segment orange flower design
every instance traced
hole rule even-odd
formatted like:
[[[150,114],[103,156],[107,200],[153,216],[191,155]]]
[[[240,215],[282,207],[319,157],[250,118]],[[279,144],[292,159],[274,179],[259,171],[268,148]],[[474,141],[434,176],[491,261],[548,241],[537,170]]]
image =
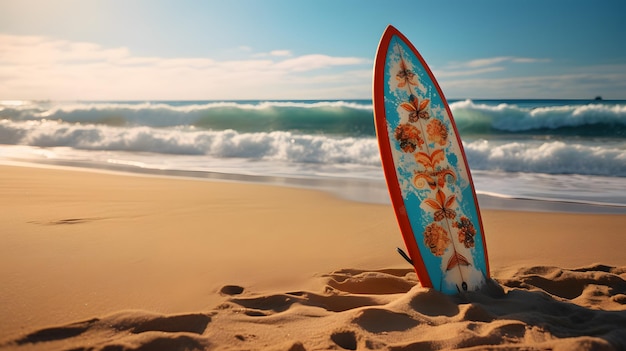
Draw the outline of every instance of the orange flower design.
[[[443,188],[446,182],[446,181],[452,181],[456,180],[456,176],[454,172],[448,168],[443,168],[436,170],[434,169],[438,164],[446,159],[443,149],[437,149],[430,154],[423,152],[419,152],[414,155],[416,162],[424,166],[426,170],[422,171],[414,171],[415,175],[413,179],[413,184],[418,188],[422,188],[427,184],[433,190],[438,187]]]
[[[394,135],[395,139],[399,141],[401,149],[405,152],[410,153],[415,152],[417,148],[421,146],[424,142],[420,135],[421,133],[418,128],[410,124],[406,123],[404,124],[400,124],[395,130]]]
[[[424,233],[424,242],[434,256],[442,256],[447,248],[451,242],[446,231],[443,227],[436,223],[432,223],[426,227]]]
[[[456,196],[454,194],[447,197],[443,191],[440,188],[437,192],[436,201],[432,199],[425,199],[424,201],[427,205],[436,210],[434,214],[434,220],[439,221],[443,220],[444,218],[453,219],[456,217],[456,212],[450,208],[454,203]]]
[[[448,130],[446,126],[442,122],[437,119],[433,119],[428,123],[427,128],[427,132],[429,140],[436,143],[440,144],[442,146],[446,146],[448,139]]]
[[[416,171],[413,180],[413,184],[418,188],[423,188],[425,184],[424,183],[428,184],[429,187],[434,190],[438,187],[443,188],[446,182],[455,181],[456,177],[455,173],[451,169],[445,168],[440,170],[434,171],[426,171],[420,172]]]
[[[416,162],[422,164],[425,168],[434,170],[436,165],[445,159],[445,155],[443,149],[438,149],[429,154],[422,152],[415,154],[415,158]]]
[[[466,217],[462,215],[460,221],[453,223],[453,227],[459,228],[458,237],[459,242],[464,244],[465,248],[473,248],[475,244],[474,238],[476,234],[476,230],[472,222]]]
[[[405,110],[409,112],[409,119],[408,117],[409,122],[417,122],[420,118],[425,119],[430,118],[430,114],[426,109],[430,101],[429,99],[425,99],[420,102],[416,95],[410,95],[409,102],[401,103],[400,106]]]
[[[415,86],[419,85],[418,84],[415,73],[411,71],[411,70],[407,68],[405,62],[402,60],[400,63],[400,69],[396,75],[396,80],[398,80],[398,87],[401,88],[407,85],[407,84]]]

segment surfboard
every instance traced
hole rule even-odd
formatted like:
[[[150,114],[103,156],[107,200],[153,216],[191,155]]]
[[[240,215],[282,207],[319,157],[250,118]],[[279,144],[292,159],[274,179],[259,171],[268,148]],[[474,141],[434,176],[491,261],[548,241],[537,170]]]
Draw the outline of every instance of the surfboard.
[[[394,211],[409,255],[422,286],[432,288],[447,294],[452,294],[480,289],[490,277],[485,237],[477,199],[468,164],[460,137],[449,106],[439,85],[424,59],[409,40],[393,26],[388,26],[381,38],[375,59],[373,82],[373,102],[376,130],[383,169]]]

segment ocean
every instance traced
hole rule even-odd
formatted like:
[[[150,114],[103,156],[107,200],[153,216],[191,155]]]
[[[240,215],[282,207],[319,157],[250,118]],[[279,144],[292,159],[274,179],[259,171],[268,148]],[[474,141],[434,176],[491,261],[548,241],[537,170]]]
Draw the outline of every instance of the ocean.
[[[377,203],[389,203],[376,140],[371,100],[307,101],[112,101],[102,102],[0,101],[0,163],[22,162],[165,175],[271,183],[328,190],[348,199]],[[582,100],[448,100],[461,136],[477,191],[483,198],[536,200],[532,204],[547,202],[586,205],[626,214],[626,101]]]

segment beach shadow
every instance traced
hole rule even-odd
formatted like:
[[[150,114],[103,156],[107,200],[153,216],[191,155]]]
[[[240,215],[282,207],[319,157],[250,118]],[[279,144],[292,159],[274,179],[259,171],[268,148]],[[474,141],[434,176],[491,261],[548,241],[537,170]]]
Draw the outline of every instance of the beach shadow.
[[[318,276],[319,290],[277,293],[252,292],[240,285],[226,285],[217,291],[223,298],[223,302],[208,312],[169,315],[155,314],[143,311],[127,311],[100,318],[33,331],[5,343],[0,343],[0,348],[38,350],[58,349],[115,351],[144,350],[264,349],[270,345],[275,349],[299,351],[315,349],[358,350],[378,349],[404,351],[420,350],[481,349],[544,350],[552,349],[613,350],[626,349],[626,267],[595,266],[574,269],[540,266],[523,268],[488,282],[482,290],[452,296],[421,287],[414,272],[409,269],[369,270],[345,269]],[[278,338],[274,335],[290,336]]]
[[[58,327],[47,328],[36,331],[16,340],[15,343],[18,345],[30,344],[50,341],[61,340],[75,337],[87,331],[93,325],[99,321],[99,319],[95,318],[89,320]]]
[[[67,218],[55,220],[45,221],[30,221],[27,223],[42,225],[70,225],[83,224],[98,221],[109,219],[105,217],[79,217],[75,218]]]
[[[472,305],[480,306],[492,313],[499,319],[508,319],[521,321],[527,325],[548,331],[553,336],[559,338],[588,338],[587,342],[596,343],[600,350],[604,347],[602,339],[617,349],[626,349],[626,267],[612,267],[604,265],[594,265],[570,270],[557,267],[543,266],[521,268],[512,277],[499,280],[505,294],[501,296],[490,294],[471,293],[463,297]]]
[[[413,269],[387,269],[370,271],[353,269],[344,269],[321,276],[328,279],[326,283],[329,288],[348,293],[357,294],[386,294],[407,293],[418,281]]]
[[[129,311],[119,313],[103,318],[96,318],[67,325],[41,329],[0,345],[0,349],[4,348],[11,349],[21,347],[28,349],[61,349],[82,350],[122,351],[193,350],[205,350],[211,343],[199,336],[204,332],[211,321],[211,314],[198,313],[174,315],[159,315],[141,311]],[[81,345],[94,343],[94,337],[103,347],[95,348]]]
[[[556,343],[565,342],[574,348],[609,350],[626,348],[626,269],[600,265],[571,270],[543,266],[522,268],[511,276],[497,281],[491,279],[481,291],[451,296],[417,286],[410,270],[393,270],[371,271],[347,269],[325,275],[327,287],[324,294],[301,292],[258,297],[229,299],[229,303],[243,308],[246,315],[263,318],[279,314],[288,314],[294,306],[317,307],[329,313],[350,314],[348,327],[331,332],[331,342],[341,349],[368,349],[367,345],[376,345],[393,350],[429,350],[452,349],[505,345],[522,347],[530,339],[541,349],[552,349]],[[428,337],[405,337],[426,329],[455,330],[454,325],[459,327],[452,333],[433,332],[439,336],[433,340]],[[385,334],[404,333],[401,341],[386,340]]]
[[[447,316],[446,323],[462,322],[478,322],[469,326],[481,331],[474,337],[463,338],[453,337],[445,341],[454,344],[456,348],[465,348],[483,345],[498,345],[515,340],[531,339],[538,336],[543,338],[547,335],[552,338],[570,340],[574,349],[583,344],[585,350],[626,350],[626,267],[619,268],[601,265],[570,270],[554,267],[542,266],[522,268],[509,278],[489,281],[481,291],[465,293],[461,295],[447,296],[433,290],[417,293],[409,303],[415,312],[433,317],[438,316]],[[396,350],[439,349],[433,345],[425,348],[423,341],[391,349]]]

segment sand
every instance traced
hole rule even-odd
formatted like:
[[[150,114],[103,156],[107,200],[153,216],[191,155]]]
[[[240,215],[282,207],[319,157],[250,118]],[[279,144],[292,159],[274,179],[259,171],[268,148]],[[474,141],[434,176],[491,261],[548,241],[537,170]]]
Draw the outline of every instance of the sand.
[[[626,215],[482,210],[493,280],[483,291],[450,297],[421,286],[410,266],[394,250],[403,245],[391,206],[346,201],[320,191],[247,183],[113,174],[80,170],[0,166],[0,350],[257,350],[450,350],[626,350]]]

